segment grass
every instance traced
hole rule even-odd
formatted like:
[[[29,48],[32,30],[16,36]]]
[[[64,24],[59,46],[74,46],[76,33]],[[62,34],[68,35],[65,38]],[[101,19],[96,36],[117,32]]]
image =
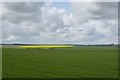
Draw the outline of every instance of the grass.
[[[0,80],[2,77],[2,48],[1,48],[0,49]],[[0,44],[0,48],[1,46]]]
[[[86,47],[81,47],[63,48],[44,49],[30,49],[12,48],[3,48],[3,52],[2,56],[3,62],[3,77],[8,78],[48,78],[114,78],[118,77],[118,57],[117,48],[113,47],[94,47],[88,46],[90,47],[84,46]]]

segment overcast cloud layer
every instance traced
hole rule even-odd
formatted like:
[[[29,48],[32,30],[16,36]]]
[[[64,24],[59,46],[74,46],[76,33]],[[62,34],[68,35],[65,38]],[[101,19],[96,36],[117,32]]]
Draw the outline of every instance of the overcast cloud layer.
[[[50,2],[5,2],[0,4],[0,6],[2,9],[2,14],[0,11],[0,16],[2,16],[2,33],[3,39],[2,39],[4,43],[12,43],[16,42],[25,43],[69,43],[88,44],[98,44],[113,43],[117,43],[118,31],[118,3],[116,2],[73,2],[69,3],[70,7],[72,8],[70,12],[67,10],[62,3],[58,3],[64,6],[61,8],[52,5],[54,4]]]

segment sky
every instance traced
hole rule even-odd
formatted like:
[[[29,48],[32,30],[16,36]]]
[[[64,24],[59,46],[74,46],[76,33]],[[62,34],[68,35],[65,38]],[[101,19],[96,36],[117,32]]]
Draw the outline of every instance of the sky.
[[[118,3],[116,2],[2,2],[1,1],[0,6],[2,9],[2,11],[0,11],[0,21],[2,24],[2,33],[0,33],[1,36],[2,34],[2,40],[0,40],[4,43],[26,43],[45,44],[54,44],[52,43],[59,44],[106,44],[117,43],[118,41]]]

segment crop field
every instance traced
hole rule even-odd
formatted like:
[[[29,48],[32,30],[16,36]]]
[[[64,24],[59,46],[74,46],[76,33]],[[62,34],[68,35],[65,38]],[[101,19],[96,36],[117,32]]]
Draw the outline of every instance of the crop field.
[[[46,49],[38,47],[36,48],[29,48],[17,46],[13,47],[8,46],[3,46],[2,51],[2,67],[3,65],[2,73],[3,71],[2,76],[5,78],[117,78],[118,76],[118,51],[116,47],[96,46],[78,46],[66,47],[48,48]]]
[[[71,48],[73,46],[63,45],[59,45],[61,46],[57,45],[51,45],[53,46],[48,45],[48,46],[43,45],[41,46],[21,46],[18,48],[45,48],[49,49],[50,48]]]

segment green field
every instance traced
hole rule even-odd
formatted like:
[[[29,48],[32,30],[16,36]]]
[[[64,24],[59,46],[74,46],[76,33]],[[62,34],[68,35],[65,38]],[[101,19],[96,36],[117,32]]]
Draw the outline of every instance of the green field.
[[[82,47],[63,48],[44,49],[28,49],[12,48],[5,48],[3,47],[2,57],[3,75],[1,75],[5,78],[117,78],[118,76],[118,52],[117,48],[113,47],[86,46],[80,46]]]

